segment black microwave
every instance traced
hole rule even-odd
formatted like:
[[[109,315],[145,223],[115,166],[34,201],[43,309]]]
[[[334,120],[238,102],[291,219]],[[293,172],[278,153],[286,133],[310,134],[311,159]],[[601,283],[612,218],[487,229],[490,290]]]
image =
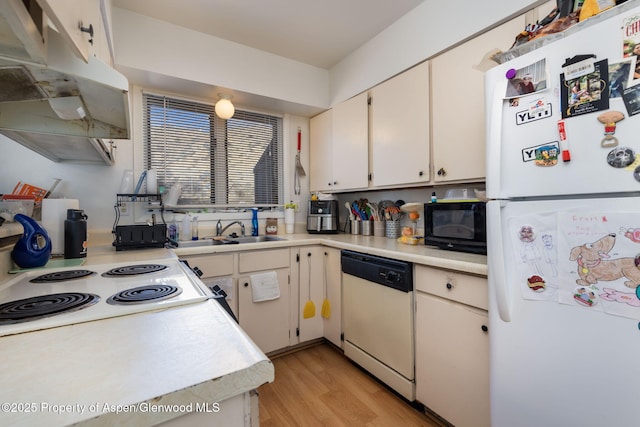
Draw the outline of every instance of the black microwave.
[[[486,233],[486,203],[477,200],[461,201],[445,201],[434,203],[425,203],[424,207],[425,235],[424,241],[426,245],[431,245],[443,249],[481,254],[487,254]]]

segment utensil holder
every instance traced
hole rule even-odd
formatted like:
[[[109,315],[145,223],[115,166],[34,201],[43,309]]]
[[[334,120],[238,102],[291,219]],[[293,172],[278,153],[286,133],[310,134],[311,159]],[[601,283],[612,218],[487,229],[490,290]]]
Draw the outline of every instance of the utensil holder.
[[[373,221],[373,224],[374,236],[383,237],[385,237],[385,221],[377,220],[379,221]]]
[[[386,221],[386,236],[387,238],[396,239],[400,237],[400,233],[401,229],[399,220],[395,220],[397,221]]]
[[[361,234],[361,229],[362,221],[358,220],[351,220],[351,234],[353,235],[357,235]]]
[[[373,234],[373,221],[367,220],[363,221],[360,222],[362,223],[361,230],[361,234],[365,236],[372,236]]]

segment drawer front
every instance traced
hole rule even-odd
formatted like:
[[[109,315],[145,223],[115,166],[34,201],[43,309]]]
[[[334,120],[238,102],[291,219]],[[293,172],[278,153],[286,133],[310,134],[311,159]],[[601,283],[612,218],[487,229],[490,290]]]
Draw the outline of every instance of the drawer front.
[[[458,272],[447,270],[433,268],[420,265],[415,265],[415,286],[418,291],[425,292],[486,310],[488,310],[488,288],[487,279],[483,277],[473,276]]]
[[[265,270],[269,270],[289,267],[289,249],[275,249],[273,250],[267,250],[247,252],[243,252],[239,253],[239,265],[238,263],[239,272],[242,273]]]
[[[222,254],[218,255],[203,255],[187,256],[181,257],[188,262],[191,267],[198,267],[203,273],[203,278],[210,277],[215,277],[228,275],[232,275],[234,271],[234,254]]]

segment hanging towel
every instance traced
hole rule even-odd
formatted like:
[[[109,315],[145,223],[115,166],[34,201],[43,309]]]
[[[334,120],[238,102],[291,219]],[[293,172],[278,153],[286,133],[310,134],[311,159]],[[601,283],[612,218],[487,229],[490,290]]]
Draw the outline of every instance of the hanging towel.
[[[250,276],[253,302],[257,302],[278,299],[280,296],[280,291],[276,271],[266,273],[254,274]]]

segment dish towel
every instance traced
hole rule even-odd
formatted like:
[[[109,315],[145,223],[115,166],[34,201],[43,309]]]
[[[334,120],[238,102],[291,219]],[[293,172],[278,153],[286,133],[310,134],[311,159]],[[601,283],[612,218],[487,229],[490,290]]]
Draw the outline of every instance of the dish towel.
[[[258,302],[278,299],[280,296],[280,292],[278,280],[276,271],[266,273],[254,274],[250,276],[253,302]]]

